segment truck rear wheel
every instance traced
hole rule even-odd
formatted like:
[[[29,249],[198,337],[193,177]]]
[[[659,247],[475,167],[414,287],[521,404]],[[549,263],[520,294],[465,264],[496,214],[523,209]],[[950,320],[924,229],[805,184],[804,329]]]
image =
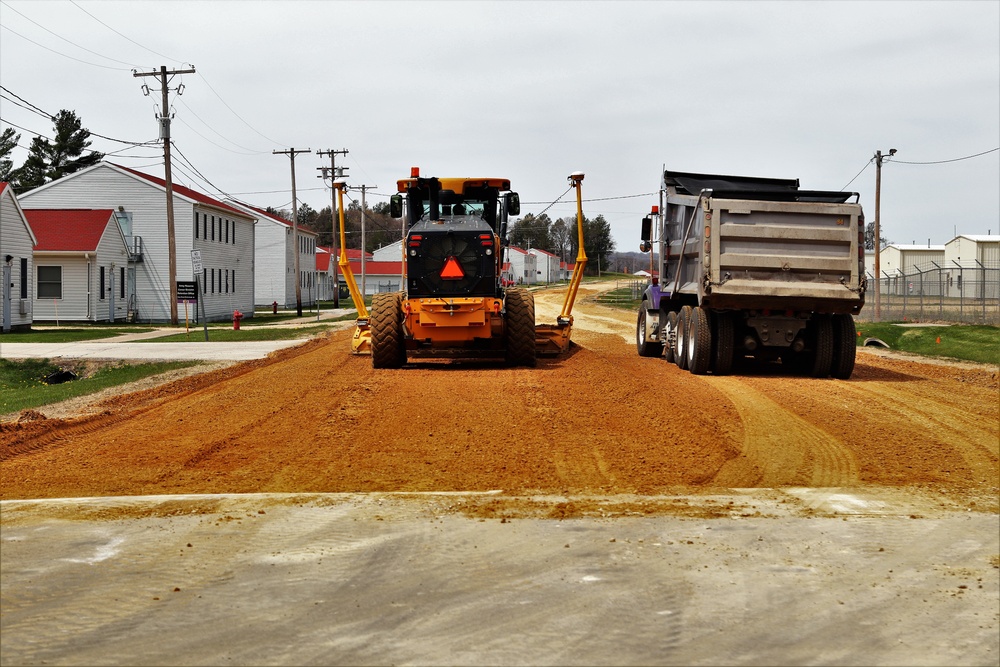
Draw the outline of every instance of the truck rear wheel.
[[[689,325],[692,309],[690,306],[683,306],[678,313],[676,323],[677,324],[676,335],[675,364],[683,370],[688,370],[688,349],[690,345],[689,329]]]
[[[662,333],[665,359],[668,363],[675,363],[675,353],[677,334],[677,312],[671,311],[666,314],[666,319],[662,329]]]
[[[830,374],[833,357],[834,340],[832,323],[829,315],[818,315],[814,321],[814,347],[812,361],[811,376],[819,378],[826,377]]]
[[[718,312],[713,314],[712,321],[713,347],[712,370],[715,375],[728,375],[732,369],[734,358],[735,335],[732,314],[727,312]]]
[[[636,334],[636,345],[639,356],[646,357],[656,357],[661,355],[663,351],[663,343],[659,341],[654,341],[648,340],[649,322],[650,318],[646,306],[647,302],[644,300],[640,306],[637,319]]]
[[[506,293],[505,305],[506,317],[506,359],[510,365],[535,366],[536,358],[535,318],[533,297],[531,293],[521,288],[507,288]]]
[[[708,311],[701,307],[694,307],[691,312],[691,319],[689,327],[690,333],[688,352],[688,369],[692,374],[701,375],[706,373],[709,369],[712,356],[712,337]]]
[[[849,314],[839,314],[833,316],[833,357],[831,369],[831,375],[838,379],[848,379],[852,374],[856,358],[857,334],[853,317]]]
[[[373,296],[370,321],[372,364],[375,369],[400,368],[406,361],[406,356],[401,307],[402,298],[400,293],[380,293]]]

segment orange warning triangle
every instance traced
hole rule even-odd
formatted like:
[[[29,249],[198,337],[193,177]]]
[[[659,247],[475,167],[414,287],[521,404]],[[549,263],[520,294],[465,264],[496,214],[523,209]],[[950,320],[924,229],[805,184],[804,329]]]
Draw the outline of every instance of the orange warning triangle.
[[[464,278],[465,275],[459,262],[453,255],[447,259],[443,268],[440,274],[440,278],[447,280],[458,280]]]

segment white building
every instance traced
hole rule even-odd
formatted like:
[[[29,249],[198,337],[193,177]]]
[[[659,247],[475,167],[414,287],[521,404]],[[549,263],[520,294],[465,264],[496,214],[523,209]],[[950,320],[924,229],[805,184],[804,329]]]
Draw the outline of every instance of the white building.
[[[382,262],[386,261],[395,262],[402,261],[402,240],[381,247],[373,251],[371,255],[372,260]]]
[[[297,308],[295,265],[295,248],[292,222],[265,210],[228,199],[227,204],[257,219],[254,252],[255,259],[254,286],[256,303],[267,307],[277,302],[279,308]],[[319,290],[316,263],[317,233],[298,227],[299,277],[299,293],[303,306],[315,304]]]
[[[124,321],[129,318],[127,292],[127,272],[129,265],[129,248],[115,211],[107,209],[27,209],[25,215],[37,239],[34,251],[36,290],[33,300],[34,321]]]
[[[1000,235],[960,235],[945,244],[945,249],[943,266],[947,287],[945,293],[949,297],[997,298],[1000,277]]]
[[[33,272],[33,248],[37,240],[29,226],[12,188],[5,182],[0,182],[0,278],[2,285],[0,292],[0,331],[5,332],[18,329],[29,329],[32,322]]]
[[[171,314],[165,182],[157,177],[106,161],[31,190],[19,198],[24,209],[112,209],[117,211],[129,249],[130,260],[126,273],[126,300],[137,321],[169,323]],[[174,232],[176,255],[175,273],[178,282],[194,281],[191,251],[198,250],[201,256],[202,272],[198,277],[207,320],[229,320],[236,309],[251,315],[254,304],[254,216],[184,186],[173,185]]]
[[[536,258],[536,271],[537,281],[545,283],[556,282],[561,279],[560,266],[560,258],[552,253],[536,248],[532,248],[527,251]]]
[[[536,256],[523,249],[510,245],[507,249],[507,258],[511,266],[510,271],[515,283],[520,284],[533,284],[538,282],[537,265]]]

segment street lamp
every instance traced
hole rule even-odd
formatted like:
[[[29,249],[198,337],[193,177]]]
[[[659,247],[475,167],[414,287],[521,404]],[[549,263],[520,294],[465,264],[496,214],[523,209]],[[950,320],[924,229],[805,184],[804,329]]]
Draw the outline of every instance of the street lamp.
[[[898,151],[892,147],[887,155],[883,155],[881,150],[876,151],[874,158],[876,165],[875,217],[874,228],[874,246],[875,254],[874,259],[875,289],[875,322],[881,321],[880,257],[880,204],[881,170],[883,160],[888,157],[892,157]]]

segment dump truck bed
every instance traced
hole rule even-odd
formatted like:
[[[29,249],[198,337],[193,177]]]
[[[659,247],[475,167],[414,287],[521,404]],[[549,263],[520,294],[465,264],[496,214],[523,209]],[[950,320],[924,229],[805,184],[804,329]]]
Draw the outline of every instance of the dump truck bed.
[[[863,215],[860,205],[846,201],[855,193],[799,190],[797,180],[753,178],[666,172],[664,245],[662,290],[667,299],[697,295],[698,304],[712,309],[760,309],[810,311],[830,313],[857,313],[863,304]]]

